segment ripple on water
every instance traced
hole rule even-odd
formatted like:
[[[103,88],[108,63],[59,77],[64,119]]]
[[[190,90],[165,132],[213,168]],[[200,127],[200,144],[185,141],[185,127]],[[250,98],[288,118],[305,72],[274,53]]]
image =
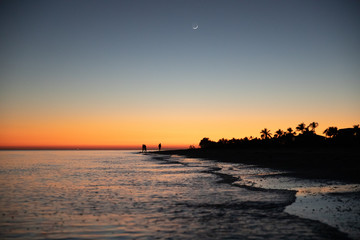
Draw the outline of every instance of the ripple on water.
[[[1,239],[19,238],[24,239],[111,239],[115,238],[126,239],[153,239],[157,238],[190,239],[198,238],[211,239],[237,238],[242,239],[318,239],[345,238],[340,233],[325,225],[296,217],[282,211],[293,200],[294,192],[282,190],[269,190],[241,185],[236,181],[240,178],[234,172],[239,171],[236,167],[208,161],[178,157],[165,157],[135,154],[132,152],[122,151],[25,151],[23,152],[0,152],[0,159],[0,235]]]
[[[285,208],[285,211],[291,214],[305,218],[317,220],[330,225],[348,234],[352,239],[360,239],[360,206],[359,202],[360,196],[360,184],[351,184],[337,181],[323,180],[314,180],[289,177],[287,173],[282,171],[275,171],[271,169],[261,168],[239,164],[236,166],[237,170],[236,174],[243,176],[239,183],[248,186],[253,186],[266,189],[286,189],[296,191],[296,201]]]

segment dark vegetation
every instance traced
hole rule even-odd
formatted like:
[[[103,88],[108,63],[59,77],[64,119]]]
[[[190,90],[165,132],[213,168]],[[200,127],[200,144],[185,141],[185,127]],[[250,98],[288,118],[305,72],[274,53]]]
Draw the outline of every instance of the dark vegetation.
[[[304,123],[297,125],[295,132],[291,127],[284,131],[280,129],[273,134],[266,128],[260,131],[261,138],[246,137],[241,139],[220,139],[216,142],[204,137],[199,143],[200,149],[190,145],[190,149],[182,150],[164,151],[159,154],[170,154],[183,155],[190,157],[209,159],[225,162],[242,163],[283,170],[287,171],[289,175],[308,178],[340,180],[352,182],[360,183],[360,140],[359,125],[352,126],[354,128],[338,129],[335,127],[329,127],[324,132],[325,136],[317,135],[315,131],[318,124],[314,122],[306,126]]]
[[[286,131],[279,129],[273,134],[266,128],[260,131],[261,138],[253,138],[252,136],[239,139],[234,138],[230,139],[220,139],[216,142],[211,140],[208,138],[203,138],[199,144],[200,148],[205,149],[237,148],[262,147],[299,147],[310,146],[314,147],[337,146],[356,146],[360,145],[360,136],[359,125],[354,125],[353,128],[338,129],[337,127],[329,127],[323,132],[326,136],[323,136],[316,134],[315,130],[318,126],[318,122],[312,122],[307,126],[303,123],[301,123],[297,126],[295,131],[289,127]],[[190,146],[191,150],[195,148],[194,146]]]

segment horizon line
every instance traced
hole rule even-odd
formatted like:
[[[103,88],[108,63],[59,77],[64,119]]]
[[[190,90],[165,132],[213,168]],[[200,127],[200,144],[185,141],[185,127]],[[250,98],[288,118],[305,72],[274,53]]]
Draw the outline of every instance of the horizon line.
[[[55,150],[141,150],[141,145],[137,146],[131,145],[80,145],[34,145],[30,146],[18,145],[15,145],[11,146],[0,146],[0,150]],[[168,146],[163,146],[162,149],[167,149],[165,150],[174,149],[182,149],[186,148],[185,145],[170,145]],[[158,149],[156,145],[149,145],[148,149],[151,150]]]

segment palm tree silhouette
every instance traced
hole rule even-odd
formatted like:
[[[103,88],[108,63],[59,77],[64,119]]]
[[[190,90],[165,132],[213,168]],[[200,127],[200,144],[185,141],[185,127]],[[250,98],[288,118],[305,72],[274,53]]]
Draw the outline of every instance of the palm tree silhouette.
[[[315,133],[315,128],[318,127],[319,124],[317,122],[313,122],[309,124],[308,129],[310,126],[311,130],[311,131]]]
[[[287,134],[290,135],[294,135],[293,129],[290,127],[287,129]]]
[[[261,134],[261,138],[263,139],[267,139],[271,138],[271,135],[270,130],[269,130],[266,128],[265,128],[260,132]]]
[[[276,133],[276,137],[279,138],[283,136],[284,135],[284,131],[280,129],[279,129],[274,133]],[[275,138],[275,135],[274,136]]]
[[[331,138],[333,138],[338,134],[338,130],[337,127],[327,127],[329,128],[325,129],[323,133],[327,136]]]
[[[305,123],[300,123],[296,128],[296,130],[302,133],[304,133],[305,132],[307,128],[306,129]]]

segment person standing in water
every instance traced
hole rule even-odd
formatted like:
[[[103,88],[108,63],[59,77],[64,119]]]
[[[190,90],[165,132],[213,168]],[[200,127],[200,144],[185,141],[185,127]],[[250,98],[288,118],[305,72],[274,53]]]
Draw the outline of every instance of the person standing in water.
[[[161,143],[159,143],[158,148],[160,152],[161,149]]]
[[[147,152],[147,149],[145,144],[143,144],[142,147],[142,152]]]

